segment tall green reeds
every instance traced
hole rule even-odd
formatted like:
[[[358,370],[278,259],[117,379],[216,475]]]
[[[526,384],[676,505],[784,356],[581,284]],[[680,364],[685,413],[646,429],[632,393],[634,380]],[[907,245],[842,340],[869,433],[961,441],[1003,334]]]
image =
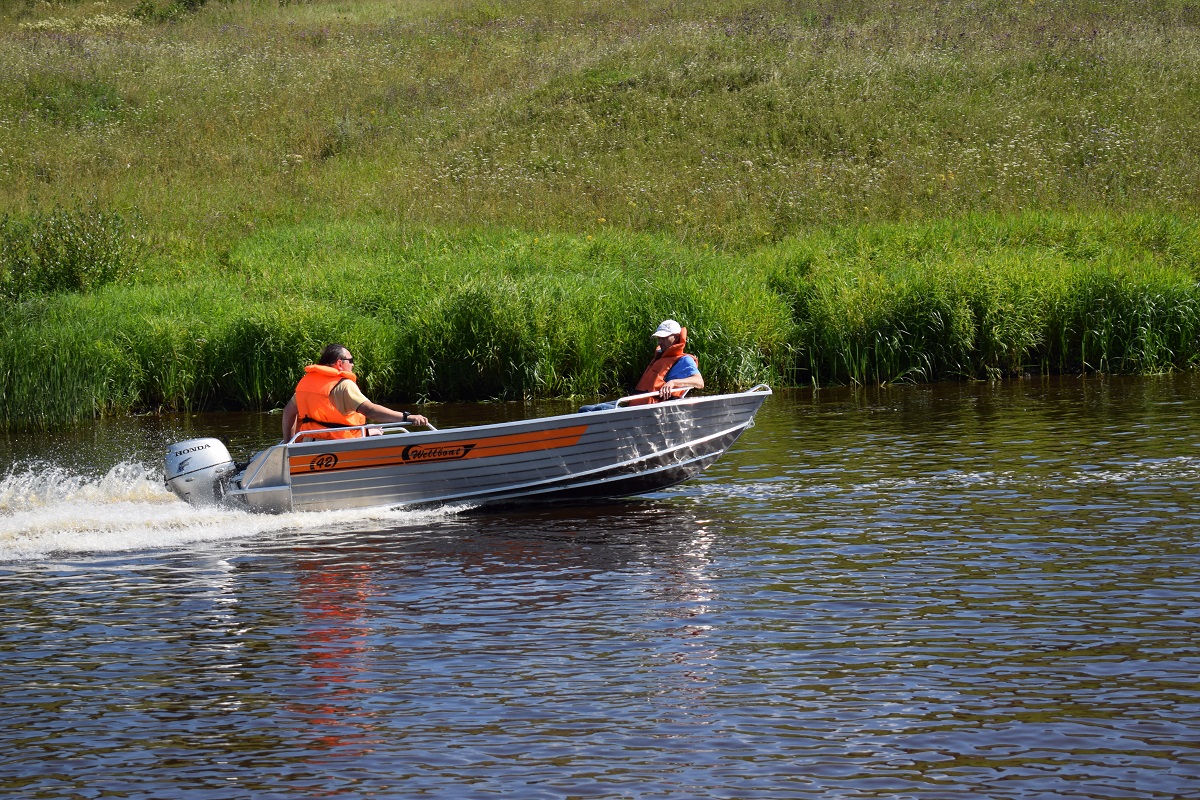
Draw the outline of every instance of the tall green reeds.
[[[330,340],[353,348],[364,388],[373,399],[450,400],[620,394],[636,381],[653,347],[650,333],[661,319],[673,315],[692,327],[696,351],[712,385],[733,388],[784,374],[790,318],[779,298],[735,257],[699,253],[656,239],[613,235],[592,239],[501,231],[453,236],[409,233],[372,225],[344,225],[329,229],[282,229],[257,238],[212,267],[218,273],[172,283],[114,286],[88,295],[70,294],[8,306],[0,324],[0,424],[10,427],[40,426],[135,408],[277,408],[287,401],[302,370]],[[265,266],[288,262],[287,278],[279,279]],[[342,240],[332,262],[320,242]]]
[[[710,391],[736,390],[761,381],[781,385],[989,378],[1060,371],[1153,372],[1196,367],[1200,361],[1200,223],[1156,216],[1027,215],[1019,217],[972,217],[926,224],[853,226],[816,232],[747,254],[717,253],[660,238],[613,233],[595,237],[540,235],[511,230],[444,232],[375,223],[285,227],[257,234],[189,278],[36,298],[8,305],[0,319],[0,426],[42,426],[130,409],[276,408],[286,402],[304,366],[331,340],[353,348],[365,390],[372,399],[410,402],[620,394],[636,381],[651,352],[650,330],[666,316],[685,323]]]
[[[1200,351],[1195,337],[1200,296],[1200,231],[1195,223],[1169,217],[1029,214],[1017,217],[972,217],[923,225],[849,227],[781,245],[759,254],[769,283],[790,302],[796,324],[797,367],[812,383],[986,378],[1052,371],[1154,372],[1195,367]]]

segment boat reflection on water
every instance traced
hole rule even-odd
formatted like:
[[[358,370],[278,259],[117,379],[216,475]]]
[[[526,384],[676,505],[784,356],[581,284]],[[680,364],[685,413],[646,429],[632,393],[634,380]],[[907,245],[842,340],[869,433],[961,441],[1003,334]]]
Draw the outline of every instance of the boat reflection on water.
[[[291,558],[302,622],[293,669],[300,677],[286,707],[305,722],[310,747],[319,752],[364,753],[385,737],[433,735],[438,726],[455,728],[463,737],[493,731],[504,712],[488,699],[506,697],[535,718],[541,706],[561,701],[568,686],[602,704],[614,676],[604,674],[597,649],[623,653],[612,668],[635,652],[657,714],[690,716],[715,678],[717,649],[705,640],[712,624],[703,620],[719,601],[712,571],[713,525],[678,504],[649,500],[630,500],[577,508],[544,507],[515,513],[495,513],[481,509],[408,526],[384,526],[322,535],[319,541],[291,546]],[[631,632],[628,615],[630,601],[647,609]],[[591,642],[588,654],[577,649],[580,640]],[[381,693],[380,674],[391,676]],[[409,719],[400,731],[397,718]]]
[[[374,568],[369,564],[325,564],[307,557],[300,557],[294,564],[300,604],[300,630],[296,639],[296,663],[291,667],[300,677],[285,708],[302,721],[311,746],[320,751],[336,750],[361,755],[369,750],[377,734],[362,709],[373,689],[365,677],[371,670],[371,599],[378,591],[373,579]]]

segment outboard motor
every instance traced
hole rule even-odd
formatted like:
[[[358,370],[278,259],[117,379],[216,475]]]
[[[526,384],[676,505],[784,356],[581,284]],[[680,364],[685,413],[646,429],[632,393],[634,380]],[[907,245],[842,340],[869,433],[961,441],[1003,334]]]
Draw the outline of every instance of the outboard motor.
[[[202,505],[215,503],[223,497],[228,477],[235,471],[235,464],[224,444],[216,438],[200,438],[177,443],[169,447],[165,462],[165,481],[168,488],[179,497],[193,505]]]

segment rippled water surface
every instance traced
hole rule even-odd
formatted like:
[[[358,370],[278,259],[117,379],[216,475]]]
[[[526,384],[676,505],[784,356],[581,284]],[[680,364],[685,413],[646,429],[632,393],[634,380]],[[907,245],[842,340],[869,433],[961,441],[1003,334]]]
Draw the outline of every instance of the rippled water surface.
[[[278,417],[232,415],[122,420],[53,435],[0,437],[0,719],[0,794],[23,797],[252,798],[332,797],[707,798],[1200,798],[1200,378],[1082,379],[775,394],[752,429],[704,478],[646,498],[610,505],[503,513],[461,509],[256,516],[187,507],[161,489],[160,457],[166,443],[194,435],[220,435],[238,456],[277,437]],[[493,405],[432,408],[438,427],[564,410]]]

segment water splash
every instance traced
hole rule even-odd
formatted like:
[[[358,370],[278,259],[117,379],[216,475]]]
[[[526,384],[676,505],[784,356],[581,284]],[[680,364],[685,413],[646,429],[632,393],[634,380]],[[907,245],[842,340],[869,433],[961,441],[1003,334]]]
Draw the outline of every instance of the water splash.
[[[412,523],[459,513],[462,507],[414,511],[387,508],[264,515],[222,507],[193,508],[165,489],[161,470],[133,462],[118,463],[101,476],[80,475],[53,464],[39,462],[12,467],[0,482],[0,562],[44,558],[52,554],[111,552],[182,546],[193,543],[276,534],[284,531],[305,529],[344,530],[367,524],[374,527]]]

